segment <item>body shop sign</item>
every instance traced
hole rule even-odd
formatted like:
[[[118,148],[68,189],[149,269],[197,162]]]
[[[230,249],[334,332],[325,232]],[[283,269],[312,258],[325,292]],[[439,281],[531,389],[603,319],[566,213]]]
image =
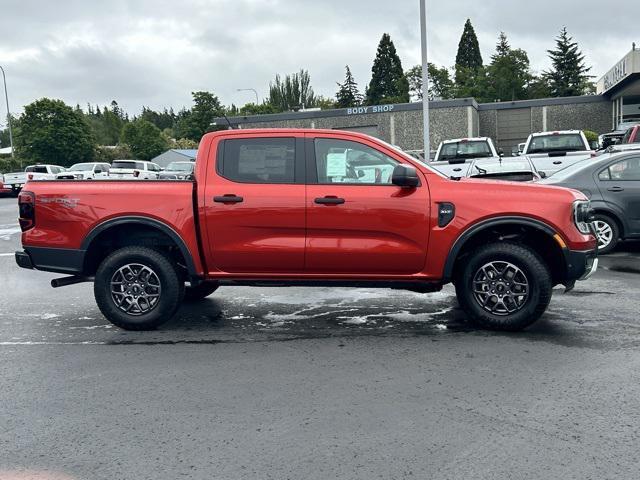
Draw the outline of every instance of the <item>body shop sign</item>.
[[[393,111],[395,106],[393,105],[380,105],[376,106],[366,106],[347,108],[347,115],[355,115],[377,113],[387,113]]]

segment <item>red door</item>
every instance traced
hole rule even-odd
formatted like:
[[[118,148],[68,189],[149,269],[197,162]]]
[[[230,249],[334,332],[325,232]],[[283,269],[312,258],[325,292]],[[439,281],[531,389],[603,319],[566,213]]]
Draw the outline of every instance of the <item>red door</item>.
[[[306,199],[307,211],[307,231],[305,272],[311,274],[380,275],[411,274],[421,272],[425,266],[429,224],[429,191],[424,177],[420,187],[405,190],[390,183],[394,166],[407,161],[389,149],[368,140],[347,141],[343,135],[323,134],[321,138],[309,136],[308,156],[307,171],[308,182]]]
[[[210,169],[207,173],[204,203],[205,223],[204,228],[208,245],[207,265],[210,275],[223,272],[248,274],[302,272],[304,268],[305,234],[305,219],[304,150],[302,137],[263,134],[255,136],[232,137],[221,141],[211,154],[216,159],[207,163]]]

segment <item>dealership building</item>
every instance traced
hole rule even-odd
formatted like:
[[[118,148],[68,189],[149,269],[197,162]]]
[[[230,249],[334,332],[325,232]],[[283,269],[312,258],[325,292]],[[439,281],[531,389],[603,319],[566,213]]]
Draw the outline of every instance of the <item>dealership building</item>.
[[[634,45],[633,49],[597,82],[597,95],[505,102],[479,103],[473,98],[430,101],[430,125],[431,145],[435,146],[445,139],[481,136],[491,137],[499,147],[509,152],[533,132],[574,129],[590,130],[600,134],[611,131],[619,122],[640,120],[640,50]],[[404,104],[369,106],[330,110],[304,111],[278,114],[232,117],[228,119],[235,128],[318,128],[356,131],[375,136],[406,150],[422,150],[422,135],[423,115],[421,102]],[[217,124],[226,124],[226,119],[216,119]]]

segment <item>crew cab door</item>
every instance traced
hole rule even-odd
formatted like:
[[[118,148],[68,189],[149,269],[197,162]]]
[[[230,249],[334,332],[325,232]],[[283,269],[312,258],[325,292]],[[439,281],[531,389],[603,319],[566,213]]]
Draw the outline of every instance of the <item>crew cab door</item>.
[[[208,246],[207,265],[210,273],[224,272],[241,273],[281,273],[302,272],[304,268],[305,230],[304,140],[302,136],[275,134],[247,135],[240,137],[229,136],[212,145],[209,157],[204,199],[199,200],[204,207],[205,231]]]
[[[394,167],[400,163],[410,163],[400,155],[373,142],[360,138],[349,140],[340,135],[323,134],[320,138],[307,134],[306,146],[307,158],[307,231],[305,272],[310,274],[371,275],[416,274],[424,269],[429,227],[429,191],[424,177],[419,187],[406,189],[392,185],[391,180]]]

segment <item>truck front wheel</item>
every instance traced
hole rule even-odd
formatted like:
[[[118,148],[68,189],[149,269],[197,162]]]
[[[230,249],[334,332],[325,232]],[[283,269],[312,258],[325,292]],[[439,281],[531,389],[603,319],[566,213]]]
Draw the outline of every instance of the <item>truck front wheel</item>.
[[[481,327],[496,330],[517,331],[525,328],[535,322],[545,311],[551,299],[553,282],[548,268],[535,251],[525,246],[511,243],[494,243],[480,248],[471,254],[460,271],[455,284],[458,301],[470,320]]]
[[[113,324],[127,330],[152,330],[169,320],[176,312],[184,295],[184,283],[180,281],[178,273],[170,260],[158,251],[143,247],[124,247],[112,253],[101,263],[96,273],[94,287],[94,295],[99,308],[105,317]]]

